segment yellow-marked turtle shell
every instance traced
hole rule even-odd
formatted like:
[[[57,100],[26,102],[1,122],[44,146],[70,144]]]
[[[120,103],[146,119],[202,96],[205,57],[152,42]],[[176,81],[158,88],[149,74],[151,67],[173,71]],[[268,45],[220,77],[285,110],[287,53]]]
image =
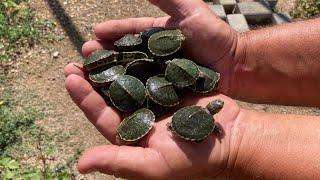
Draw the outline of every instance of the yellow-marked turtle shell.
[[[137,142],[139,140],[149,133],[148,132],[152,129],[152,128],[155,121],[155,116],[151,110],[144,108],[138,110],[131,115],[125,118],[117,129],[117,131],[119,138],[128,144]]]

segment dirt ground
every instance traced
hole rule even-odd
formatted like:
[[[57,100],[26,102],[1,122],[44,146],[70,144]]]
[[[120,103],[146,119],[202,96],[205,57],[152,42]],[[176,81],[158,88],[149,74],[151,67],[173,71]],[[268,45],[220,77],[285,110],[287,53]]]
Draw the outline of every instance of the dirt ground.
[[[57,26],[55,30],[55,34],[59,40],[53,43],[42,43],[31,50],[21,55],[22,59],[17,61],[16,68],[10,72],[11,76],[16,78],[14,82],[16,89],[33,92],[45,102],[45,107],[38,107],[45,115],[45,121],[36,122],[41,126],[45,127],[49,131],[63,131],[70,132],[70,139],[62,144],[60,155],[63,157],[73,153],[76,147],[81,147],[85,148],[108,143],[93,127],[86,119],[82,113],[73,103],[69,97],[64,87],[64,81],[63,68],[70,62],[81,62],[82,58],[78,51],[82,42],[93,38],[92,27],[98,23],[110,19],[117,19],[129,17],[154,16],[163,16],[164,14],[144,0],[62,0],[58,1],[54,0],[31,0],[32,7],[35,8],[37,16],[43,18],[56,22]],[[315,108],[292,107],[250,104],[239,101],[239,105],[245,108],[254,109],[258,111],[284,113],[293,113],[313,115],[320,115],[320,110]],[[102,175],[98,173],[87,175],[76,175],[76,179],[114,179],[114,177]],[[58,58],[54,58],[53,54],[59,52]],[[37,101],[37,99],[32,100]]]

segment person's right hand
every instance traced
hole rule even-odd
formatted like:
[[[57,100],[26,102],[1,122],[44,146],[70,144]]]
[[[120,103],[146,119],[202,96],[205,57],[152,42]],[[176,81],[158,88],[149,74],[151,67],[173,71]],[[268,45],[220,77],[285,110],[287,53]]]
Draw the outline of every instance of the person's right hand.
[[[242,45],[239,44],[240,35],[228,25],[214,14],[202,0],[148,0],[153,4],[171,16],[167,17],[155,18],[133,18],[121,20],[113,20],[98,24],[95,28],[95,33],[97,40],[87,42],[83,47],[83,52],[86,57],[94,50],[103,48],[108,49],[113,49],[113,42],[128,33],[138,33],[150,27],[164,27],[168,29],[173,29],[177,28],[181,29],[183,33],[186,37],[186,41],[184,51],[188,58],[196,62],[207,66],[221,73],[221,79],[219,83],[218,91],[228,95],[230,95],[230,86],[234,80],[234,73],[237,62],[243,55]]]

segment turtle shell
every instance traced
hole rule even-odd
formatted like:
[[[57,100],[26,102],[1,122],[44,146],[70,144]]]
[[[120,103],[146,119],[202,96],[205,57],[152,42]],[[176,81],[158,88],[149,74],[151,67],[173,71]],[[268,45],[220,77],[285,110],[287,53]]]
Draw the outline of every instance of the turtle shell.
[[[142,43],[142,39],[138,36],[131,34],[127,34],[120,39],[114,42],[115,48],[116,46],[116,51],[122,52],[125,51],[134,51],[139,50]]]
[[[147,93],[149,98],[151,99],[156,103],[163,106],[167,107],[171,107],[179,104],[180,103],[180,99],[179,96],[175,90],[174,87],[171,82],[167,81],[162,74],[157,76],[154,76],[148,79],[146,85]]]
[[[95,86],[99,87],[107,84],[113,81],[120,75],[126,74],[125,73],[125,69],[122,65],[118,65],[106,69],[106,68],[95,69],[89,73],[89,79],[94,85]]]
[[[199,141],[203,140],[210,135],[213,131],[215,127],[213,116],[205,109],[199,106],[190,106],[182,108],[175,113],[172,118],[172,122],[169,125],[170,130],[180,137],[187,140],[194,141]]]
[[[89,57],[85,59],[83,63],[83,67],[88,71],[90,71],[92,70],[100,67],[114,64],[117,60],[118,52],[102,49],[95,51],[89,55]]]
[[[195,84],[200,75],[200,72],[198,66],[193,62],[187,59],[174,59],[174,60],[166,62],[167,66],[165,72],[165,76],[167,80],[171,82],[177,87],[181,88],[189,86]]]
[[[139,108],[144,102],[146,98],[146,91],[144,86],[142,82],[138,79],[132,76],[126,75],[121,75],[114,81],[113,81],[109,88],[109,96],[111,101],[115,107],[119,110],[123,112],[131,112]]]
[[[160,71],[154,61],[155,60],[149,59],[137,59],[139,60],[135,60],[127,64],[126,70],[126,74],[129,75],[136,77],[144,83],[151,77],[156,75],[160,73]]]
[[[144,31],[141,33],[141,37],[143,44],[147,44],[149,39],[151,36],[152,35],[154,34],[165,30],[163,27],[151,27],[153,28],[149,28]]]
[[[142,32],[141,33],[142,45],[144,50],[148,52],[149,51],[148,48],[148,41],[151,36],[152,35],[159,32],[164,31],[165,29],[161,27],[151,27],[153,28],[149,28]]]
[[[126,64],[138,59],[146,59],[148,58],[147,54],[143,53],[145,52],[135,51],[131,51],[133,52],[120,52],[117,57],[118,63],[122,65],[126,65]]]
[[[120,139],[128,143],[133,143],[139,140],[149,133],[148,132],[152,129],[152,128],[155,121],[155,116],[151,110],[144,108],[138,110],[131,115],[125,118],[117,129],[118,137],[119,135]]]
[[[220,79],[220,74],[208,68],[201,66],[198,65],[198,67],[200,71],[200,75],[196,82],[196,84],[191,88],[196,92],[202,93],[206,93],[210,92],[216,87],[217,83]]]
[[[183,41],[186,39],[180,30],[165,30],[152,34],[148,41],[148,48],[151,53],[156,56],[168,56],[173,54],[177,52],[181,49]]]

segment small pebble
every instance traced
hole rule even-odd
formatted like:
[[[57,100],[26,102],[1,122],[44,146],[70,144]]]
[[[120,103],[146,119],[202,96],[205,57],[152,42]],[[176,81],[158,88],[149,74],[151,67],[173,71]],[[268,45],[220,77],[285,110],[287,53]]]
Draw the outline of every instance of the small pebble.
[[[58,58],[59,57],[59,53],[60,52],[56,51],[52,54],[53,58]]]

